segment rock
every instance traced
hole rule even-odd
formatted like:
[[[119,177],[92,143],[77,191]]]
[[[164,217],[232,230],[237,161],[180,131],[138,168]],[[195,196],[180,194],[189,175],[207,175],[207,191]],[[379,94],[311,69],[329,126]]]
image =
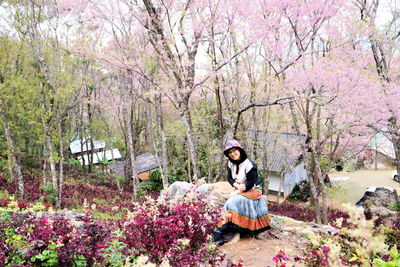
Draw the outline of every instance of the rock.
[[[164,189],[161,193],[161,195],[167,197],[167,199],[177,199],[185,197],[189,190],[190,190],[196,186],[192,184],[187,182],[179,181],[177,181],[172,184],[165,190]]]
[[[196,185],[186,182],[177,181],[172,184],[165,190],[160,194],[170,199],[179,199],[185,197],[193,197],[194,195],[200,198],[208,203],[217,207],[222,208],[225,203],[234,189],[228,182],[219,182],[211,184],[206,184]]]
[[[397,219],[398,213],[394,207],[399,205],[399,199],[396,190],[392,188],[382,187],[369,187],[362,198],[357,204],[364,208],[367,219],[374,217],[378,217],[384,226],[388,227],[392,227]]]
[[[339,232],[334,226],[320,224],[308,222],[299,221],[288,217],[270,214],[269,215],[272,221],[271,225],[285,232],[289,232],[297,235],[302,234],[307,235],[313,233],[319,234],[324,233],[324,234],[333,235]]]
[[[61,217],[69,221],[71,225],[78,229],[78,230],[83,226],[83,222],[82,219],[84,218],[85,214],[67,210],[55,211],[42,211],[31,213],[9,210],[8,213],[13,219],[14,220],[18,221],[22,221],[31,216],[38,218],[44,217],[49,220],[53,220]]]
[[[217,207],[222,208],[225,203],[228,199],[233,191],[235,191],[233,187],[227,182],[218,182],[214,184],[211,190],[208,198],[208,202],[213,205]]]

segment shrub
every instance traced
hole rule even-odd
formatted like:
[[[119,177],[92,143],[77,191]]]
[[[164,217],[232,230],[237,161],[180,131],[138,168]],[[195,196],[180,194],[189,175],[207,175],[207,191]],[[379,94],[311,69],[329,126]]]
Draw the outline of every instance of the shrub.
[[[215,246],[211,241],[211,233],[215,226],[219,212],[200,201],[186,201],[173,204],[148,199],[145,203],[132,206],[132,211],[127,219],[115,220],[100,222],[93,219],[89,212],[83,219],[83,225],[77,228],[62,216],[49,221],[44,217],[37,218],[28,213],[12,217],[7,213],[0,213],[0,265],[24,266],[28,265],[53,266],[123,266],[125,261],[134,259],[140,256],[147,256],[149,260],[154,263],[168,262],[171,266],[196,266],[201,263],[220,263],[222,259]]]
[[[211,234],[215,226],[219,212],[209,207],[204,203],[199,201],[187,201],[172,205],[162,201],[157,202],[150,200],[141,205],[137,205],[134,209],[134,216],[131,222],[124,227],[125,239],[129,249],[132,249],[136,255],[147,255],[152,263],[160,264],[166,260],[173,266],[196,266],[204,261],[216,262],[221,259],[211,241],[212,239]]]
[[[268,207],[269,211],[274,214],[285,216],[298,220],[307,222],[311,222],[316,221],[316,211],[311,207],[307,207],[298,205],[291,203],[286,202],[278,204],[277,203],[269,202]],[[328,219],[330,223],[334,226],[336,226],[335,221],[338,219],[343,218],[342,224],[346,226],[349,224],[348,221],[349,215],[345,212],[335,209],[328,209]]]
[[[297,184],[296,184],[291,193],[289,196],[289,199],[295,200],[306,201],[310,198],[310,187],[308,181],[304,180]]]
[[[370,266],[374,260],[384,255],[388,248],[385,242],[385,235],[380,229],[376,229],[372,220],[366,220],[362,209],[348,205],[343,205],[349,215],[347,227],[342,227],[341,220],[337,221],[338,233],[332,236],[325,235],[320,237],[316,235],[311,238],[312,244],[311,253],[305,256],[303,261],[310,266],[339,266],[343,265],[356,266]]]

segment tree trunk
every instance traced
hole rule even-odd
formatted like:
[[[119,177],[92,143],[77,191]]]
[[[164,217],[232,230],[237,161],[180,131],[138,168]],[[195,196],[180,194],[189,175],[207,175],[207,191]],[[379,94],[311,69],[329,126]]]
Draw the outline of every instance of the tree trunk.
[[[192,122],[190,113],[189,108],[188,98],[184,98],[184,99],[179,106],[179,110],[181,117],[186,129],[187,140],[190,154],[190,158],[193,166],[193,180],[195,181],[201,177],[200,169],[199,168],[198,155],[196,149],[195,139],[194,134]]]
[[[48,184],[47,173],[47,169],[48,165],[47,162],[47,158],[44,158],[43,163],[43,185],[45,188]],[[46,147],[43,143],[43,153],[47,155],[46,148]]]
[[[24,198],[25,193],[24,188],[24,183],[20,164],[19,160],[19,156],[16,150],[12,136],[13,136],[5,115],[3,112],[0,112],[1,119],[3,120],[3,124],[6,137],[9,155],[9,166],[11,178],[14,180],[14,176],[13,171],[15,171],[18,190],[19,194],[21,198]]]
[[[318,199],[318,195],[316,186],[314,182],[314,177],[313,172],[310,167],[311,163],[312,163],[312,159],[309,159],[308,148],[306,144],[301,141],[301,144],[302,154],[308,177],[308,179],[310,186],[310,192],[315,201],[314,205],[316,210],[317,218],[317,223],[321,223],[321,210],[320,205]],[[302,136],[300,130],[293,102],[289,102],[289,106],[291,111],[293,123],[294,126],[297,134],[300,138]]]
[[[86,162],[83,151],[84,151],[84,147],[85,145],[87,150],[87,139],[84,140],[83,131],[83,107],[84,106],[80,105],[78,107],[78,112],[77,131],[79,135],[80,145],[80,150],[82,162],[82,170],[85,171],[86,169]]]
[[[211,27],[211,48],[212,66],[215,73],[215,77],[214,82],[215,89],[214,89],[216,100],[217,106],[216,115],[218,123],[219,129],[219,141],[220,149],[223,150],[224,148],[224,142],[225,130],[223,118],[223,110],[221,96],[221,89],[219,77],[217,70],[218,65],[217,60],[215,43],[215,39],[214,24]],[[222,156],[219,162],[219,169],[218,176],[213,179],[214,183],[216,178],[217,180],[221,179],[224,172],[224,166],[225,162]]]
[[[58,195],[56,205],[59,209],[61,207],[62,197],[63,177],[63,169],[64,155],[63,136],[63,127],[62,122],[63,118],[59,117],[57,127],[58,127],[59,147],[59,176],[58,191]]]
[[[106,120],[102,115],[101,113],[99,114],[101,119],[106,126],[106,130],[108,137],[109,140],[111,140],[112,136],[113,136],[109,126]],[[117,190],[121,192],[123,191],[123,188],[122,188],[119,180],[117,176],[115,174],[114,176],[117,187]],[[112,149],[111,151],[112,156],[112,160],[113,164],[115,164],[115,160],[114,154]]]
[[[164,124],[164,119],[162,109],[162,95],[160,94],[156,96],[156,120],[158,123],[159,128],[161,137],[161,144],[162,172],[162,178],[163,188],[165,189],[169,186],[168,179],[169,170],[168,167],[168,160],[167,141],[166,134]]]
[[[394,147],[395,157],[394,161],[398,176],[399,174],[400,176],[400,126],[397,125],[398,121],[396,117],[394,115],[393,117],[389,119],[389,127],[391,140],[393,144]]]
[[[319,182],[318,182],[320,194],[321,194],[322,201],[321,212],[321,222],[324,224],[328,224],[328,209],[327,196],[326,189],[324,181],[324,177],[323,177],[318,159],[319,158],[315,155],[316,153],[313,147],[312,150],[312,154],[311,152],[313,163],[315,176],[318,178]]]
[[[136,165],[135,160],[134,139],[132,129],[132,111],[130,110],[126,111],[124,115],[126,129],[128,150],[130,161],[130,170],[129,177],[132,181],[133,194],[133,198],[132,201],[137,201],[137,193],[138,181]]]
[[[188,179],[190,183],[192,182],[192,178],[191,165],[190,154],[190,150],[188,146],[186,146],[187,152],[187,163],[188,161],[187,165],[188,171],[187,170],[188,175]]]
[[[268,196],[269,190],[269,185],[268,160],[268,153],[267,149],[268,149],[267,145],[266,138],[265,139],[263,142],[263,147],[262,151],[261,158],[263,169],[263,176],[264,174],[263,181],[263,186],[262,190],[264,195]]]
[[[90,147],[88,151],[89,166],[88,167],[89,173],[93,172],[93,167],[94,149],[95,151],[93,139],[92,118],[92,110],[90,102],[91,100],[91,95],[90,91],[89,94],[88,99],[89,101],[87,105],[88,118],[89,136],[89,140],[86,140],[90,142]],[[89,90],[91,90],[90,88]]]
[[[45,86],[42,82],[40,85],[41,89],[42,103],[42,108],[43,112],[42,117],[43,131],[45,139],[45,145],[47,153],[48,161],[50,165],[50,169],[51,175],[52,186],[57,193],[58,191],[57,176],[55,162],[53,153],[52,140],[51,132],[48,121],[47,116],[49,116],[52,110],[48,110],[46,103],[45,88]]]

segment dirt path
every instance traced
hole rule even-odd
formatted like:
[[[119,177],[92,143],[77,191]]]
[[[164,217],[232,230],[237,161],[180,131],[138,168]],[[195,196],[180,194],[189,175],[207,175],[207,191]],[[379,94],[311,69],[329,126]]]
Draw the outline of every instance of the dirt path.
[[[249,237],[241,237],[239,241],[235,242],[230,242],[223,245],[221,249],[226,255],[226,260],[230,260],[236,264],[241,260],[244,267],[259,267],[276,266],[272,259],[282,248],[290,259],[294,259],[294,257],[303,255],[302,248],[306,247],[304,243],[305,241],[298,238],[292,234],[272,229],[261,234],[261,240]],[[300,264],[296,264],[296,266],[304,266]]]
[[[354,172],[334,172],[329,174],[331,178],[334,182],[337,181],[339,186],[334,186],[329,189],[329,198],[334,201],[341,203],[349,203],[355,204],[363,195],[368,186],[387,186],[396,189],[399,194],[400,192],[400,184],[391,179],[392,170],[359,170]]]

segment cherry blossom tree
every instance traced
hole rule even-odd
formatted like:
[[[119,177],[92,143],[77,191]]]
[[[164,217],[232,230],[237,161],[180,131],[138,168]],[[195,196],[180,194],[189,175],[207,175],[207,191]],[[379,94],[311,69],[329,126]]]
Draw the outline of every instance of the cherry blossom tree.
[[[384,127],[375,130],[383,132],[393,144],[395,153],[395,162],[398,174],[400,171],[400,112],[398,102],[400,95],[400,90],[398,73],[399,69],[399,52],[398,48],[400,19],[399,12],[399,7],[397,1],[375,1],[359,0],[354,2],[353,10],[357,10],[364,34],[359,38],[368,42],[368,47],[372,57],[371,63],[375,65],[375,74],[380,81],[379,87],[381,91],[380,97],[383,101],[382,105],[386,110],[378,109],[370,111],[374,113],[379,113]]]

